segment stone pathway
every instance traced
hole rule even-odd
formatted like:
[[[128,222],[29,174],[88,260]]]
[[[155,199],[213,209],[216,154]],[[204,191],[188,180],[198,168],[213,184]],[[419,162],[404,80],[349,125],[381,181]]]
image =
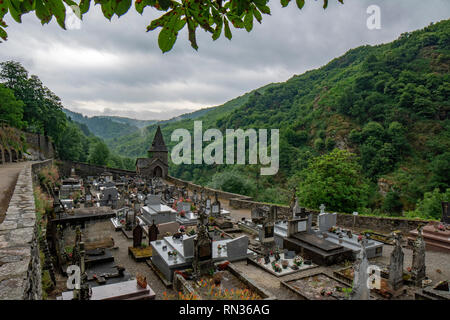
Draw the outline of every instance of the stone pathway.
[[[18,162],[16,163],[9,163],[0,165],[0,223],[2,223],[4,219],[5,215],[7,209],[17,181],[18,176],[21,170],[25,166],[26,162]]]

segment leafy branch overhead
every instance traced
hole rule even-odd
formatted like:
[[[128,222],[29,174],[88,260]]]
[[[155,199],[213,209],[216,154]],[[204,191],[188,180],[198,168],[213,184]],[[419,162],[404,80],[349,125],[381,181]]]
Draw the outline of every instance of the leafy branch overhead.
[[[254,19],[261,24],[263,14],[270,15],[269,0],[147,0],[135,0],[134,6],[136,11],[142,14],[145,7],[151,7],[166,13],[151,22],[147,28],[147,32],[161,27],[158,39],[158,45],[163,52],[170,51],[176,41],[179,31],[187,26],[189,38],[192,47],[197,50],[196,31],[199,27],[212,35],[213,40],[219,39],[223,31],[226,38],[231,39],[232,35],[230,25],[238,29],[244,28],[248,32],[252,31]],[[54,17],[61,28],[66,29],[65,23],[66,17],[66,6],[71,8],[80,19],[90,10],[91,0],[82,0],[78,3],[71,0],[0,0],[0,36],[3,40],[7,40],[6,25],[4,18],[8,12],[16,22],[21,23],[21,15],[34,11],[41,23],[46,24]],[[132,0],[94,0],[94,4],[99,4],[104,16],[110,21],[115,14],[119,17],[127,13],[132,5]],[[306,0],[296,0],[296,4],[299,9],[303,8]],[[282,6],[286,7],[291,0],[280,0]],[[323,8],[327,8],[329,0],[323,0]],[[336,0],[342,4],[344,0]]]

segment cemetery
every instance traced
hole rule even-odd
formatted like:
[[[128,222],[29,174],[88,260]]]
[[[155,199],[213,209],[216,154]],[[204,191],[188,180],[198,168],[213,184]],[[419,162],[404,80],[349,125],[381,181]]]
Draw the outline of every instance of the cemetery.
[[[277,294],[269,291],[261,285],[261,280],[252,278],[254,268],[265,274],[284,297],[303,300],[396,299],[448,299],[448,280],[443,280],[431,286],[425,263],[425,247],[446,250],[445,238],[449,230],[441,224],[432,224],[413,230],[403,237],[400,231],[384,234],[357,231],[337,225],[337,213],[327,213],[323,204],[316,218],[300,205],[295,195],[288,214],[279,218],[278,207],[263,205],[253,208],[247,218],[235,219],[232,211],[226,207],[216,191],[212,200],[203,189],[191,189],[171,183],[159,177],[115,177],[108,172],[82,179],[71,170],[71,180],[63,179],[62,187],[72,181],[71,188],[65,187],[65,198],[55,201],[54,237],[49,248],[56,250],[59,264],[58,272],[67,277],[66,268],[78,258],[84,269],[83,286],[78,290],[63,290],[57,299],[141,299],[248,300],[277,299]],[[376,270],[380,274],[378,287],[367,288],[363,286]],[[413,250],[411,267],[405,266],[403,249],[407,247]],[[116,260],[117,250],[125,250],[128,256],[119,265]],[[122,237],[121,241],[129,245],[119,249],[114,242],[115,237]],[[388,257],[383,249],[387,246],[392,248]],[[137,265],[145,274],[133,272]],[[155,291],[155,287],[162,287],[164,291]],[[76,205],[73,193],[78,193]]]
[[[387,230],[383,233],[339,225],[339,213],[328,213],[324,204],[316,215],[300,205],[294,190],[291,205],[285,208],[263,203],[255,205],[250,209],[234,209],[229,194],[187,183],[182,185],[170,178],[161,162],[166,160],[162,137],[155,137],[154,150],[158,161],[137,161],[141,174],[112,173],[113,169],[104,168],[96,174],[89,169],[86,175],[73,168],[61,173],[60,183],[48,191],[55,196],[46,229],[44,267],[50,276],[48,294],[49,299],[66,300],[152,299],[203,300],[260,300],[283,299],[308,300],[448,300],[450,271],[448,204],[442,203],[443,220],[426,225],[418,223],[414,230]],[[80,286],[72,288],[66,287],[67,280],[73,275],[73,267],[80,270]],[[374,284],[368,288],[369,279]]]

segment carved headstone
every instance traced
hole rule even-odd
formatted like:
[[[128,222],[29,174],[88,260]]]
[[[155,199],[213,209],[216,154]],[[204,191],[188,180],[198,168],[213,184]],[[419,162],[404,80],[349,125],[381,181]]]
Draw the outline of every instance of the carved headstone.
[[[153,222],[148,228],[149,244],[153,241],[156,241],[158,236],[159,232],[158,226],[154,223],[154,219]]]
[[[143,235],[143,230],[139,223],[133,230],[133,247],[136,248],[141,247]]]
[[[350,298],[352,300],[370,300],[370,290],[368,284],[368,280],[369,276],[368,271],[369,263],[367,257],[366,249],[365,245],[367,240],[362,238],[361,245],[361,249],[358,255],[356,263],[354,267],[354,277],[353,286]]]
[[[403,284],[403,272],[404,254],[402,250],[401,243],[401,235],[395,232],[394,236],[395,242],[395,246],[392,252],[390,257],[389,272],[389,289],[394,292],[402,288]]]
[[[425,242],[423,238],[422,230],[424,225],[420,225],[417,229],[418,235],[413,245],[413,257],[411,270],[412,276],[415,281],[416,286],[421,286],[422,282],[426,277],[425,254]]]
[[[442,217],[441,221],[445,224],[450,225],[450,202],[443,202],[441,203],[442,207]]]

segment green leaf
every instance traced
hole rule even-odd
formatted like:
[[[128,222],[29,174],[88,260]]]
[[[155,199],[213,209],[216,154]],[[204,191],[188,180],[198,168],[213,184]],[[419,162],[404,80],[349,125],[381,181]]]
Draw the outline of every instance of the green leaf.
[[[188,30],[189,40],[191,44],[192,47],[196,50],[198,50],[198,47],[196,39],[196,32],[195,34],[196,29],[195,25],[193,21],[194,20],[189,19],[188,22]]]
[[[326,9],[328,5],[328,0],[324,0],[324,3],[323,8]]]
[[[250,32],[252,30],[253,26],[253,11],[251,10],[249,10],[245,16],[244,19],[244,26],[247,32]]]
[[[21,0],[21,4],[20,6],[22,14],[27,13],[34,10],[35,8],[35,0]]]
[[[14,20],[18,22],[19,23],[21,23],[21,15],[20,6],[20,2],[15,0],[7,0],[9,3],[9,11]]]
[[[52,16],[49,10],[42,0],[36,0],[36,6],[35,13],[41,22],[42,25],[47,23],[51,20]]]
[[[256,2],[254,2],[256,6],[262,13],[270,15],[271,14],[270,9],[267,5],[259,3],[255,1]]]
[[[212,36],[213,41],[214,40],[216,40],[220,37],[222,30],[223,26],[223,22],[224,21],[220,20],[220,23],[217,25],[215,30]]]
[[[57,21],[61,28],[66,29],[65,27],[65,23],[66,9],[62,1],[63,0],[51,0],[46,3],[48,6],[50,13],[55,16]]]
[[[77,6],[79,5],[75,2],[71,0],[63,0],[64,2],[65,3],[69,6]]]
[[[9,6],[9,2],[6,0],[0,0],[0,19],[3,18],[8,11]]]
[[[282,0],[280,1],[283,8],[284,7],[285,7],[289,4],[290,0]]]
[[[225,33],[225,37],[229,39],[230,41],[232,37],[232,35],[229,25],[228,21],[224,18]]]
[[[299,9],[302,9],[305,3],[305,0],[296,0],[297,5]]]
[[[174,32],[167,28],[163,28],[159,34],[158,41],[159,48],[163,51],[163,53],[170,51],[175,43],[177,38],[176,34]]]
[[[256,7],[253,9],[253,13],[256,19],[260,24],[262,20],[262,16],[258,9]]]
[[[4,40],[5,42],[7,39],[7,34],[5,30],[1,27],[0,28],[0,38]],[[0,42],[1,44],[1,40]]]
[[[121,0],[117,5],[115,11],[115,12],[117,15],[119,17],[123,15],[128,11],[131,6],[132,1],[130,0]]]
[[[90,1],[92,0],[81,0],[79,5],[80,9],[80,11],[81,15],[82,15],[89,11],[90,5]]]
[[[168,10],[170,6],[171,2],[170,0],[158,0],[159,6],[160,4],[161,9],[166,10]]]
[[[101,8],[104,16],[110,21],[114,13],[114,10],[111,5],[112,1],[115,1],[113,0],[109,0],[111,1],[107,1],[101,4]]]

